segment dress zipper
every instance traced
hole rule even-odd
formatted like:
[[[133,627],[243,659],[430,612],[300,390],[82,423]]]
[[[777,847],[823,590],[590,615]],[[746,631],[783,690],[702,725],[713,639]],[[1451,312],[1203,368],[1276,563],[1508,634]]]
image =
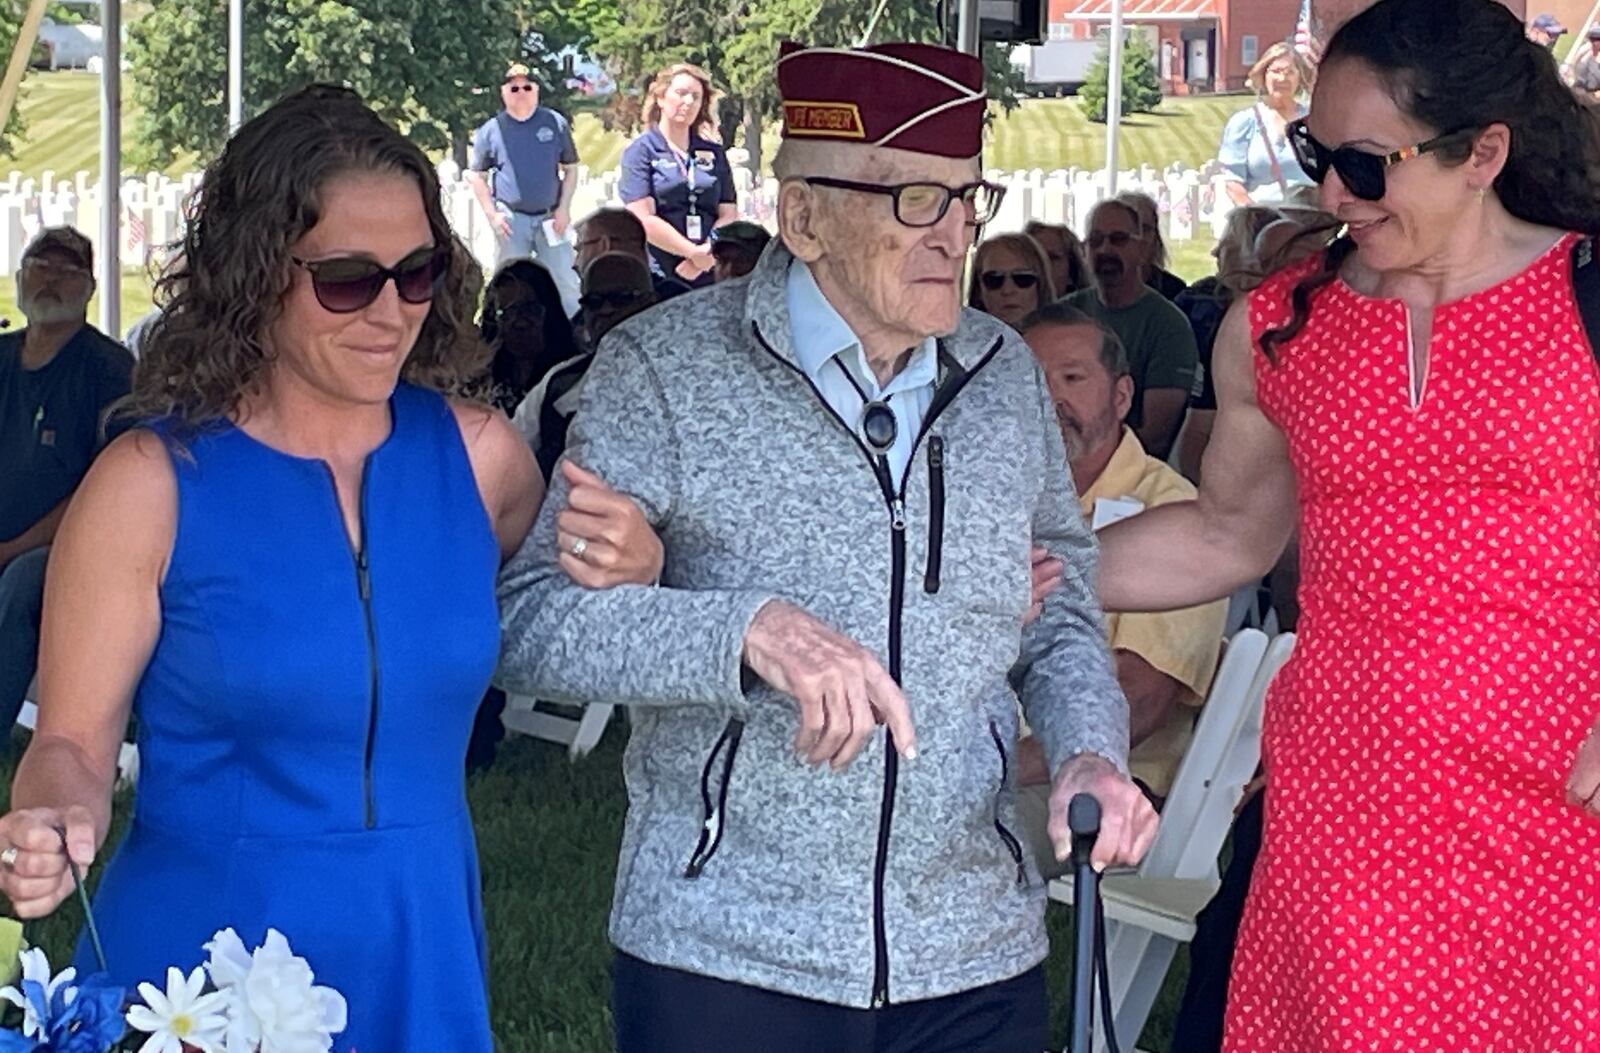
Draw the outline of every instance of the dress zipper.
[[[373,767],[380,703],[380,677],[367,536],[367,481],[370,474],[370,464],[364,464],[358,499],[359,543],[351,549],[359,598],[362,605],[367,642],[369,683],[369,708],[363,756],[362,780],[365,829],[376,828],[377,820]],[[334,490],[336,512],[339,508],[337,483],[330,466],[324,463]]]

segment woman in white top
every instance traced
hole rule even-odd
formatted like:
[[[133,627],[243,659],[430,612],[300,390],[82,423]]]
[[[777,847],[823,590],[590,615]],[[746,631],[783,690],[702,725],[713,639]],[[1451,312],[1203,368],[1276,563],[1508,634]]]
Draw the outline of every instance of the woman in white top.
[[[1294,188],[1314,185],[1297,160],[1286,136],[1287,125],[1308,112],[1301,96],[1310,94],[1315,71],[1303,54],[1282,41],[1268,48],[1251,70],[1247,81],[1257,94],[1257,102],[1235,113],[1224,128],[1218,158],[1229,174],[1227,190],[1235,204],[1280,202],[1292,196]]]

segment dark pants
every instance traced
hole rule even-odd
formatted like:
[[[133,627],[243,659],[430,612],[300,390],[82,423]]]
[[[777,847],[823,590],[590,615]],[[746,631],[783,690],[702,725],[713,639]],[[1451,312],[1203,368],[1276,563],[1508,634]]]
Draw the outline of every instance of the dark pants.
[[[1042,966],[1013,979],[960,994],[873,1010],[845,1007],[812,1001],[654,965],[618,952],[613,961],[613,1000],[617,1053],[1040,1053],[1048,1046],[1048,1005]]]
[[[49,547],[41,547],[20,555],[0,568],[0,745],[4,744],[18,715],[35,672],[38,650],[44,579]]]
[[[1232,855],[1215,897],[1196,918],[1196,934],[1190,946],[1190,973],[1174,1031],[1171,1053],[1217,1053],[1221,1050],[1229,980],[1238,933],[1254,866],[1261,847],[1265,789],[1244,806],[1233,827]]]

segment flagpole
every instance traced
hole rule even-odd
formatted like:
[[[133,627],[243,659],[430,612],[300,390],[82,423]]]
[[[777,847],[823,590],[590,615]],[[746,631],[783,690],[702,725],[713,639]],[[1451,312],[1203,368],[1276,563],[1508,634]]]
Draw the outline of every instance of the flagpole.
[[[101,135],[99,285],[100,329],[114,339],[120,337],[121,225],[121,199],[120,194],[122,93],[121,76],[121,0],[103,0],[101,7],[102,41],[101,96]]]
[[[1115,196],[1118,188],[1119,170],[1119,137],[1123,98],[1122,86],[1124,6],[1122,0],[1112,0],[1106,114],[1106,177],[1108,197]]]

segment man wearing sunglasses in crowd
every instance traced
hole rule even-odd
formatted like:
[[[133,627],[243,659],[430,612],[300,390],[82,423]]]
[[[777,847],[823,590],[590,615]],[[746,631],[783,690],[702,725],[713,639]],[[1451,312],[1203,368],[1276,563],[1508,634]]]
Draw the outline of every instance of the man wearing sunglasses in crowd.
[[[46,559],[69,500],[103,443],[102,416],[109,405],[129,392],[133,359],[128,351],[87,322],[86,307],[94,289],[92,248],[87,238],[68,226],[42,230],[24,251],[16,279],[17,303],[28,324],[19,331],[0,333],[0,735],[8,734],[35,672]]]
[[[618,1053],[901,1053],[1035,1053],[1046,1046],[1044,885],[1014,829],[1018,702],[1007,675],[1020,658],[1029,668],[1018,692],[1053,779],[1051,831],[1058,855],[1067,851],[1066,804],[1077,791],[1096,794],[1106,814],[1094,857],[1100,865],[1136,862],[1155,835],[1155,812],[1127,775],[1128,722],[1093,595],[1094,542],[1079,512],[1048,387],[1025,343],[996,319],[960,307],[963,262],[1002,194],[980,178],[985,76],[978,58],[926,44],[884,44],[862,49],[784,47],[776,70],[786,125],[777,157],[779,237],[749,276],[670,301],[613,329],[586,377],[566,456],[635,499],[663,538],[666,570],[657,589],[574,589],[563,567],[581,567],[594,542],[583,516],[563,514],[565,465],[543,516],[501,580],[506,688],[568,703],[627,702],[634,720],[626,767],[631,799],[612,915],[614,1010]],[[1031,549],[1036,542],[1055,559],[1062,578],[1029,623]]]
[[[568,117],[540,103],[539,87],[526,64],[514,63],[509,67],[500,89],[504,109],[478,128],[474,137],[470,170],[465,174],[478,202],[497,237],[497,265],[511,259],[533,257],[543,264],[555,279],[568,317],[577,313],[580,288],[570,230],[572,197],[576,190],[578,157]]]
[[[1066,301],[1116,333],[1128,353],[1134,382],[1134,400],[1126,421],[1150,455],[1165,460],[1182,424],[1198,375],[1198,352],[1193,332],[1183,312],[1145,282],[1146,267],[1150,264],[1151,241],[1146,238],[1137,210],[1121,200],[1102,201],[1091,213],[1087,242],[1096,286],[1071,295]]]

